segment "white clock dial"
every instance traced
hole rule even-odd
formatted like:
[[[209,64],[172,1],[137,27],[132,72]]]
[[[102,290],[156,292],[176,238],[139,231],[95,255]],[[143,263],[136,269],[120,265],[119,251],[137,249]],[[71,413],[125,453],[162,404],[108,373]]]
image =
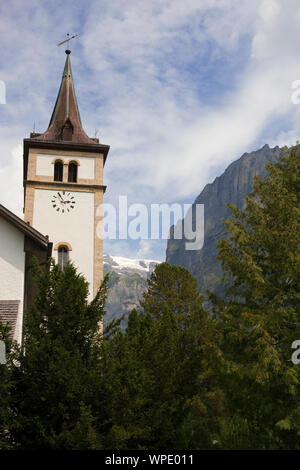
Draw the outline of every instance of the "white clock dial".
[[[75,197],[71,193],[64,190],[63,191],[59,191],[55,194],[53,196],[51,200],[52,205],[53,209],[60,213],[67,213],[74,209],[76,204]]]

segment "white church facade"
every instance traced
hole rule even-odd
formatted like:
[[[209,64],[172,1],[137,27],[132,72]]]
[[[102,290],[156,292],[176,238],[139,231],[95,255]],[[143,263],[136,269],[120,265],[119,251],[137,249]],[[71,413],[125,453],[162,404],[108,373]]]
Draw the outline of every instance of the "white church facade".
[[[74,86],[70,60],[70,50],[66,50],[67,55],[60,88],[48,128],[43,134],[31,133],[30,138],[24,139],[24,221],[10,213],[11,218],[15,221],[15,225],[0,214],[0,235],[1,241],[5,239],[7,248],[0,251],[0,308],[0,320],[6,323],[9,319],[8,311],[12,301],[18,302],[18,318],[15,322],[14,338],[21,342],[23,312],[33,301],[32,287],[29,278],[30,274],[26,266],[26,252],[21,237],[32,240],[26,244],[31,246],[43,239],[46,259],[52,256],[62,268],[70,259],[89,283],[89,300],[94,297],[103,279],[103,256],[100,226],[103,195],[106,188],[103,184],[103,170],[110,146],[101,144],[98,139],[88,137],[82,127]],[[9,260],[5,259],[5,252],[12,252]],[[39,253],[42,263],[46,260]],[[32,236],[24,232],[26,227]],[[15,272],[7,276],[6,271]],[[14,232],[14,236],[10,237],[9,232]],[[9,243],[15,243],[15,248]],[[32,252],[39,251],[34,248]],[[36,238],[34,242],[33,232]]]
[[[31,304],[31,295],[34,290],[31,278],[31,270],[33,266],[33,256],[37,259],[40,264],[46,264],[51,256],[52,249],[52,245],[47,238],[27,224],[17,216],[1,205],[0,206],[0,282],[0,320],[4,323],[10,323],[12,338],[20,344],[22,337],[23,315],[24,309]]]

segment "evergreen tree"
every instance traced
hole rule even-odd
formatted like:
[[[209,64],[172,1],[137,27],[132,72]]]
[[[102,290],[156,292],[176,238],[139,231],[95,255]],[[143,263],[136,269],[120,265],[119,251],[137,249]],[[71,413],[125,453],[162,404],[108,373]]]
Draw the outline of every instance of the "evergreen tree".
[[[104,407],[107,411],[107,418],[100,433],[107,436],[104,444],[110,448],[127,449],[163,449],[204,448],[212,446],[213,437],[217,427],[217,422],[210,419],[211,415],[218,415],[222,406],[222,398],[216,389],[211,368],[216,350],[213,322],[202,306],[202,300],[197,291],[197,283],[188,271],[183,268],[162,263],[156,267],[148,282],[149,288],[142,301],[143,312],[138,313],[134,310],[129,317],[128,326],[124,334],[120,331],[104,344],[103,360],[105,365],[106,398]],[[200,411],[201,421],[194,419],[194,410]]]
[[[161,315],[165,307],[170,308],[175,315],[186,315],[199,308],[203,301],[197,290],[197,281],[186,269],[180,266],[172,266],[165,262],[157,265],[155,269],[152,273],[148,282],[148,289],[143,295],[141,305],[144,310],[155,317]]]
[[[227,402],[227,418],[223,420],[220,444],[223,448],[299,448],[299,368],[291,363],[292,342],[300,338],[300,158],[300,148],[296,146],[280,158],[279,162],[268,165],[268,175],[264,181],[256,178],[253,193],[247,197],[246,207],[243,211],[230,204],[233,219],[226,222],[229,238],[219,240],[219,252],[223,267],[231,282],[226,299],[222,301],[211,294],[215,314],[220,320],[220,330],[222,334],[223,372],[222,383]]]
[[[13,446],[10,436],[10,430],[12,425],[15,421],[14,408],[13,388],[14,384],[13,377],[13,373],[16,366],[14,362],[17,356],[18,349],[16,344],[11,340],[11,330],[8,324],[6,326],[0,322],[0,341],[4,343],[5,347],[5,352],[1,348],[1,353],[4,353],[3,361],[0,365],[0,450],[4,450],[11,449]]]
[[[256,178],[253,194],[248,196],[244,211],[230,204],[233,219],[226,222],[229,237],[219,241],[219,255],[226,275],[231,282],[224,300],[210,294],[212,309],[209,313],[203,306],[203,297],[198,293],[196,280],[184,268],[163,263],[157,266],[148,282],[148,289],[141,302],[141,312],[131,311],[126,331],[122,332],[114,321],[100,337],[99,326],[103,316],[107,284],[105,280],[94,301],[88,304],[88,285],[70,264],[63,270],[54,265],[46,272],[37,272],[39,293],[34,306],[25,316],[24,346],[16,362],[14,354],[10,353],[8,365],[0,366],[0,448],[14,446],[23,449],[247,449],[299,449],[300,417],[300,368],[291,362],[292,343],[300,337],[300,149],[297,145],[276,163],[268,166],[268,177],[263,181]],[[8,340],[7,332],[3,327],[0,333]]]
[[[24,347],[19,359],[19,366],[15,372],[15,411],[18,417],[18,426],[14,427],[12,437],[21,449],[38,449],[101,448],[101,443],[94,426],[93,405],[99,383],[99,367],[101,347],[100,334],[100,324],[102,320],[106,288],[106,279],[92,303],[88,303],[88,284],[72,265],[68,264],[62,272],[59,266],[53,264],[46,272],[37,269],[36,276],[39,292],[33,308],[26,312],[24,330]]]

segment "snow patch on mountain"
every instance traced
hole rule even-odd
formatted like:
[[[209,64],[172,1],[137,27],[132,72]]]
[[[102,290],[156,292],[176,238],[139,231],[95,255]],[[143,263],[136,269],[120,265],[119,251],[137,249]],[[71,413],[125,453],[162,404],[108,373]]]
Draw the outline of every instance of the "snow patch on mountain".
[[[153,271],[158,263],[162,262],[158,260],[140,259],[134,259],[118,256],[112,256],[104,253],[103,258],[104,271],[113,271],[118,274],[122,275],[131,274],[138,274],[145,279],[147,279]]]

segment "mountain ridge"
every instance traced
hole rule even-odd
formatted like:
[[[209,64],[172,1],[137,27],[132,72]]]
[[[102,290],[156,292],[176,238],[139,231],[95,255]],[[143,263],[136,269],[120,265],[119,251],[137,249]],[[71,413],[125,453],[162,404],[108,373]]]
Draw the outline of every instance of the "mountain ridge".
[[[124,319],[121,324],[121,328],[124,330],[127,324],[128,316],[132,309],[139,308],[139,301],[147,288],[147,281],[157,264],[162,261],[137,258],[135,259],[104,254],[103,259],[104,274],[109,273],[109,289],[106,304],[106,314],[104,320],[105,325],[115,318],[119,318],[124,314]]]
[[[280,155],[287,147],[281,148],[277,146],[271,148],[266,144],[256,151],[244,153],[241,157],[230,164],[221,175],[216,177],[213,182],[207,184],[196,198],[193,204],[204,204],[204,243],[201,250],[189,251],[185,249],[185,239],[177,240],[173,238],[175,226],[171,227],[166,253],[166,261],[171,264],[181,265],[189,270],[198,280],[199,290],[203,293],[207,290],[211,290],[219,294],[224,294],[225,287],[222,282],[223,274],[220,263],[217,259],[217,240],[227,235],[222,220],[230,218],[230,211],[226,204],[232,203],[243,209],[246,197],[253,189],[253,179],[255,175],[264,178],[267,172],[266,167],[267,163],[277,161]]]

